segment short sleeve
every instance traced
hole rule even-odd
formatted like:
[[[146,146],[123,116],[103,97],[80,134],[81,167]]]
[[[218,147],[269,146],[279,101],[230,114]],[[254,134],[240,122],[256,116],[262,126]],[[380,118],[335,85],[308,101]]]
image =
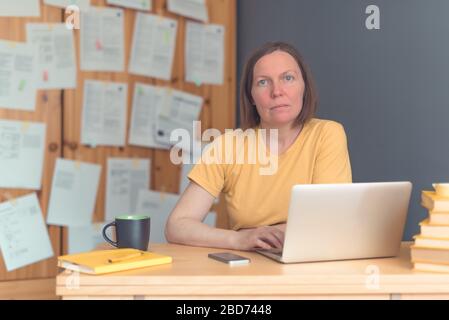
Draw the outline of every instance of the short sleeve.
[[[333,183],[352,183],[352,176],[350,160],[347,143],[347,138],[343,126],[335,121],[328,121],[323,127],[319,146],[314,168],[312,183],[316,184]]]
[[[226,176],[226,166],[220,157],[213,158],[217,153],[218,148],[222,148],[222,135],[204,149],[201,159],[196,163],[188,175],[188,178],[199,185],[216,198],[219,196],[224,187]]]

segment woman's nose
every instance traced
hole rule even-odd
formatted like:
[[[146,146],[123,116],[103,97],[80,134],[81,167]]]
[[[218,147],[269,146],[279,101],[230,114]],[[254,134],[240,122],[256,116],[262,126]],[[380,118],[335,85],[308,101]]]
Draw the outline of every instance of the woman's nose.
[[[272,92],[272,96],[275,97],[283,95],[283,91],[282,84],[279,82],[273,82]]]

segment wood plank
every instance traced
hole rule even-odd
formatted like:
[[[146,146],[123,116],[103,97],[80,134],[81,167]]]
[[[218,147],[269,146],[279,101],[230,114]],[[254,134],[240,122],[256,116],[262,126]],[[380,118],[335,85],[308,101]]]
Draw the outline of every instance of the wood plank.
[[[60,298],[56,296],[56,292],[55,288],[56,280],[55,278],[49,278],[47,279],[28,280],[14,281],[8,281],[0,282],[0,300],[59,300]]]

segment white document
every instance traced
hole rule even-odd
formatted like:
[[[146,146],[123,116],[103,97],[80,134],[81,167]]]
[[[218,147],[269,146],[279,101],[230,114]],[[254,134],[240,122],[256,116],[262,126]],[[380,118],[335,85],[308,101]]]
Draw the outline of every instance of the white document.
[[[164,102],[166,91],[164,88],[139,83],[135,83],[132,107],[131,123],[129,133],[129,144],[138,146],[162,149],[169,149],[169,145],[158,143],[155,138],[156,130],[156,124],[157,110],[161,107]]]
[[[26,25],[27,31],[27,41],[37,48],[38,55],[37,59],[38,63],[38,76],[37,89],[59,89],[76,88],[76,74],[77,72],[73,34],[72,30],[68,30],[64,24],[29,23]]]
[[[208,12],[206,2],[205,0],[168,0],[168,11],[204,22],[208,22]]]
[[[132,214],[136,208],[138,192],[142,189],[149,189],[151,163],[149,159],[125,158],[109,158],[107,162],[106,200],[106,221],[110,221],[114,220],[116,216]]]
[[[99,222],[101,223],[92,223],[88,225],[84,226],[80,226],[74,227],[70,226],[68,229],[68,254],[73,254],[86,252],[94,250],[97,246],[101,244],[106,243],[102,235],[102,230],[106,223]]]
[[[84,84],[83,110],[82,115],[82,120],[81,143],[93,146],[94,147],[98,145],[121,146],[125,146],[126,134],[127,96],[127,83],[122,83],[106,82],[86,80]]]
[[[40,17],[40,0],[20,0],[16,1],[10,0],[0,0],[0,17]]]
[[[179,199],[179,195],[171,193],[160,192],[148,190],[140,190],[138,197],[137,206],[135,214],[142,214],[150,216],[150,243],[166,243],[165,232],[165,226],[169,215],[174,208]]]
[[[81,11],[80,36],[80,43],[81,71],[106,71],[117,72],[124,71],[125,67],[124,62],[124,12],[122,9],[102,7],[90,7],[90,9],[85,11]]]
[[[142,214],[150,216],[150,242],[155,243],[166,243],[167,241],[165,237],[165,227],[169,216],[179,199],[179,195],[170,193],[166,193],[148,190],[140,190],[135,214]],[[215,213],[210,212],[206,217],[203,222],[214,228],[216,220]]]
[[[179,193],[182,194],[190,183],[190,178],[189,180],[188,175],[195,165],[196,164],[183,164],[181,170],[180,184],[179,189]]]
[[[186,33],[185,55],[186,77],[186,81],[193,82],[198,85],[203,84],[214,84],[219,85],[223,84],[224,70],[224,41],[225,27],[221,25],[211,24],[207,25],[191,22],[187,22]]]
[[[152,0],[107,0],[107,3],[111,5],[115,5],[124,7],[138,10],[151,11],[152,7]]]
[[[36,97],[37,67],[37,53],[32,45],[26,43],[5,41],[0,40],[0,108],[6,108],[33,111],[35,109]]]
[[[163,144],[170,145],[176,144],[179,141],[171,141],[170,137],[173,131],[179,129],[189,134],[191,140],[196,138],[193,129],[194,121],[198,120],[203,103],[203,97],[194,95],[177,90],[166,89],[166,97],[164,102],[158,110],[158,113],[156,125],[156,141]],[[182,148],[190,152],[190,142],[189,145],[183,145]],[[179,136],[174,133],[177,138]]]
[[[58,158],[56,162],[53,178],[47,219],[47,223],[52,225],[73,226],[83,226],[91,224],[92,220],[92,215],[94,211],[100,176],[101,166],[99,165]]]
[[[183,162],[181,166],[181,173],[180,180],[179,193],[182,194],[190,183],[190,178],[189,180],[188,175],[195,165],[201,158],[202,154],[202,151],[208,144],[198,141],[200,148],[191,150],[191,153],[185,152],[183,154]]]
[[[4,120],[0,120],[0,188],[41,189],[41,182],[43,166],[46,124],[45,123],[27,122]]]
[[[85,10],[89,8],[90,6],[90,0],[44,0],[44,4],[52,6],[54,6],[62,8],[66,8],[70,5],[75,5],[81,10]]]
[[[171,78],[174,57],[177,27],[177,21],[172,19],[150,14],[145,14],[139,12],[136,17],[134,31],[133,41],[129,67],[129,73],[168,80]]]
[[[6,202],[0,203],[0,247],[8,272],[36,262],[49,258],[53,256],[53,249],[49,237],[47,228],[45,225],[42,214],[36,194],[34,193]]]

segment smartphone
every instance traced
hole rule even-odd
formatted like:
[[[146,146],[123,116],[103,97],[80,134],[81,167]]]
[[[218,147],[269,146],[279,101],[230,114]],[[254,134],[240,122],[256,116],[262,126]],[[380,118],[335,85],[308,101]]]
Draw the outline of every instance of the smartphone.
[[[239,255],[227,252],[220,252],[218,253],[212,253],[208,254],[208,257],[215,260],[226,263],[230,265],[240,265],[249,264],[250,260],[250,259]]]

